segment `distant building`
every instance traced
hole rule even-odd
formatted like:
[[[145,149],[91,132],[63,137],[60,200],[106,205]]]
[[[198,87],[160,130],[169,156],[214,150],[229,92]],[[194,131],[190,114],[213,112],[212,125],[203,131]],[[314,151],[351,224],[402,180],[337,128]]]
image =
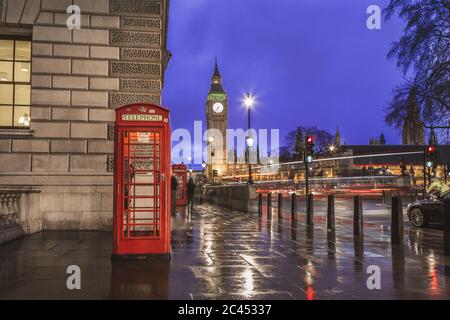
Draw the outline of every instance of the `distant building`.
[[[423,177],[423,171],[425,145],[346,145],[341,149],[349,155],[354,157],[348,165],[354,175],[358,175],[363,172],[369,175],[378,175],[382,174],[401,175],[406,174],[417,177]],[[441,145],[437,147],[437,160],[435,172],[437,176],[444,177],[449,175],[450,161],[450,145]]]
[[[402,132],[402,144],[407,145],[421,145],[425,144],[425,133],[424,126],[420,118],[419,110],[418,109],[415,98],[415,92],[416,91],[412,90],[409,96],[406,116],[403,123]]]

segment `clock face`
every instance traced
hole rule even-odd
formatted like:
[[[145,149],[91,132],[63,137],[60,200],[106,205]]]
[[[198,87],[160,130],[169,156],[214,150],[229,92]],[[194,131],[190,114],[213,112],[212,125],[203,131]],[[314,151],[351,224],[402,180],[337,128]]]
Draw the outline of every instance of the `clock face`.
[[[221,113],[223,111],[224,107],[222,103],[218,102],[216,102],[213,106],[213,108],[212,106],[214,112],[217,113]]]

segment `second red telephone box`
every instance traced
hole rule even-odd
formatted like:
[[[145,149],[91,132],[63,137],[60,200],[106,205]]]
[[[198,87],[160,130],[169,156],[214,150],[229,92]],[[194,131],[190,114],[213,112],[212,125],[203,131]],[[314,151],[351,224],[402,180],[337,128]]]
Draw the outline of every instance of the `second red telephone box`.
[[[176,205],[179,206],[184,206],[188,204],[187,193],[187,169],[186,165],[182,164],[174,164],[176,165],[172,165],[172,170],[173,176],[177,179],[178,185],[177,184],[176,199]]]
[[[170,164],[170,136],[169,111],[162,107],[149,104],[133,104],[116,109],[115,144],[114,209],[114,238],[113,257],[120,257],[138,255],[160,255],[164,257],[170,257]]]

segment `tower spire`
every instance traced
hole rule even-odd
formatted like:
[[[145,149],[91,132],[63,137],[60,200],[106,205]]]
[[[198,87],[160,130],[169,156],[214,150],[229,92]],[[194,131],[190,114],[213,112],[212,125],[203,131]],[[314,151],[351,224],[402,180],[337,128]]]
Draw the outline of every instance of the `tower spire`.
[[[218,64],[218,60],[216,55],[215,57],[215,63],[214,76],[219,76],[219,77],[221,76],[219,71]]]
[[[218,64],[218,60],[216,55],[215,57],[215,61],[214,72],[211,79],[212,82],[211,87],[210,93],[220,93],[224,94],[226,92],[225,91],[222,86],[222,77],[219,71]]]
[[[337,148],[338,146],[338,149],[341,145],[341,136],[340,131],[338,126],[336,129],[335,140],[335,144]]]

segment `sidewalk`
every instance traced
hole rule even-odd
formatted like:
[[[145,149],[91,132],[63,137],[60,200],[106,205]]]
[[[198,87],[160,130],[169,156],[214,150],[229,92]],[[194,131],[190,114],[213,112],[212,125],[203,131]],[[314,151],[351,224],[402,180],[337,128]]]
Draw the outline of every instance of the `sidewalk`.
[[[450,258],[445,262],[442,253],[442,232],[437,230],[405,229],[405,247],[391,249],[389,229],[372,224],[366,225],[364,239],[353,240],[352,225],[337,221],[335,237],[326,233],[323,219],[318,218],[314,227],[307,228],[302,220],[293,225],[289,214],[285,213],[279,222],[275,208],[271,221],[264,215],[238,213],[204,204],[196,206],[192,218],[180,213],[173,220],[173,254],[171,263],[129,262],[111,263],[112,234],[105,232],[43,232],[0,246],[0,299],[71,299],[75,298],[96,299],[136,298],[141,299],[450,299]],[[66,267],[72,264],[80,265],[82,272],[82,290],[69,291],[66,287]],[[366,283],[369,276],[366,272],[369,265],[379,266],[381,270],[381,290],[368,290]]]

